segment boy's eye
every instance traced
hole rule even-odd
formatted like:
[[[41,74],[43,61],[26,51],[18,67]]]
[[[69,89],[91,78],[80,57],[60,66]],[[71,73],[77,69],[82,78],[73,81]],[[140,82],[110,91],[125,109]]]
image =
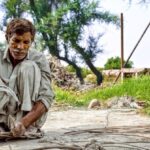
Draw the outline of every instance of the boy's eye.
[[[24,41],[24,44],[29,44],[29,41]]]
[[[19,39],[14,39],[13,41],[17,43],[21,42],[20,41]]]

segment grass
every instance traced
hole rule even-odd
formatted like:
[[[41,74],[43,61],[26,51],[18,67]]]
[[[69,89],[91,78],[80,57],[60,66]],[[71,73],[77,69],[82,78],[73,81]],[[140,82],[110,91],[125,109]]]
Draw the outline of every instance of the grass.
[[[73,106],[84,106],[88,105],[89,101],[90,101],[93,99],[98,99],[102,101],[104,101],[115,96],[130,96],[134,97],[139,100],[145,101],[147,105],[147,108],[144,110],[147,111],[145,112],[150,114],[150,110],[148,109],[147,109],[149,106],[150,108],[150,76],[144,76],[137,79],[130,79],[126,80],[122,83],[109,87],[103,89],[101,88],[97,88],[87,91],[83,93],[78,93],[74,91],[65,91],[57,87],[54,88],[56,96],[56,101],[61,103],[65,103],[69,104]]]

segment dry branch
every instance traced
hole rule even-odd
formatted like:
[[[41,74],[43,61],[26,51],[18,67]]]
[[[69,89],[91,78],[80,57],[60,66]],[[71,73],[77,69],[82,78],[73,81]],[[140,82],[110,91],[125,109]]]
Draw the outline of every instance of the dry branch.
[[[5,140],[18,139],[32,139],[39,138],[43,137],[43,133],[36,133],[26,132],[25,135],[20,136],[16,137],[13,136],[11,132],[0,132],[0,140]]]
[[[62,145],[64,146],[56,145],[52,145],[50,146],[46,146],[38,148],[30,149],[33,150],[41,150],[52,149],[57,148],[58,149],[71,150],[81,150],[83,149],[79,146],[72,146]]]
[[[150,127],[149,125],[147,126],[120,126],[114,127],[100,128],[86,129],[82,130],[74,131],[65,132],[65,134],[73,135],[82,133],[86,132],[91,133],[149,133],[150,131]]]

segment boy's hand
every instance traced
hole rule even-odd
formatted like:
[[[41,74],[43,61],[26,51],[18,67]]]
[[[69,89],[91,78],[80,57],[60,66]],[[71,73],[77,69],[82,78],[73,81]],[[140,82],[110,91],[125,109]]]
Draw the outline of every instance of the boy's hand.
[[[18,137],[24,135],[24,134],[26,130],[23,124],[24,123],[18,122],[16,123],[15,123],[13,128],[11,129],[11,133],[12,133],[14,137]]]

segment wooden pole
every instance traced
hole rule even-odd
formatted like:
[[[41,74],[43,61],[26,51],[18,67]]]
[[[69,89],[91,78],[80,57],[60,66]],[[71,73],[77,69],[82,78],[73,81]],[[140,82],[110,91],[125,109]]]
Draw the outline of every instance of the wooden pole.
[[[149,22],[142,34],[136,44],[129,56],[127,60],[124,65],[124,68],[126,66],[134,52],[141,41],[144,36],[150,25],[150,22]],[[121,74],[121,71],[120,71],[114,82],[114,85],[116,83],[119,78]]]
[[[121,19],[121,69],[120,67],[121,71],[121,81],[123,81],[124,75],[123,69],[124,63],[124,29],[123,18],[123,14],[122,12],[120,17]]]
[[[124,62],[124,32],[123,19],[123,13],[121,13],[121,70],[123,68]]]

